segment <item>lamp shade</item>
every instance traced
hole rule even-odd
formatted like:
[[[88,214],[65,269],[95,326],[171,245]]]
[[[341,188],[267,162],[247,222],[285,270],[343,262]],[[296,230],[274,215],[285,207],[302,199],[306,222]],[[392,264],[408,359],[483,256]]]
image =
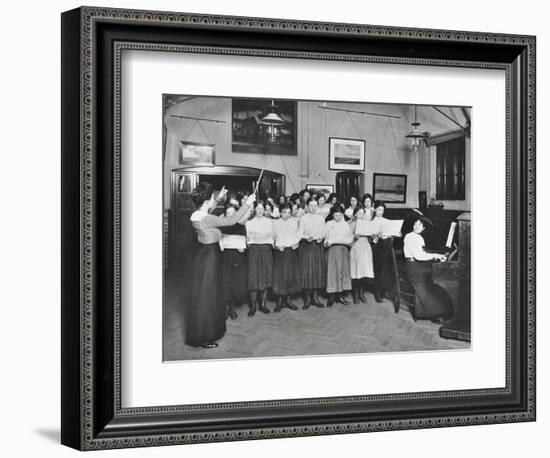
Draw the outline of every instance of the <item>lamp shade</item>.
[[[276,125],[280,125],[284,124],[284,120],[276,113],[272,112],[261,118],[262,124]]]
[[[420,131],[418,127],[419,127],[421,123],[415,122],[413,124],[412,122],[413,129],[405,136],[406,138],[419,139],[423,139],[427,137],[427,134]]]

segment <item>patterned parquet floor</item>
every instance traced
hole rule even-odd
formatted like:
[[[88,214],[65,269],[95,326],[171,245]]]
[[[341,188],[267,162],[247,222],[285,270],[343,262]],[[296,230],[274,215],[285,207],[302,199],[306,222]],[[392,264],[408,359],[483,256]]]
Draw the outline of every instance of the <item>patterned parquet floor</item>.
[[[413,321],[406,308],[395,314],[392,303],[387,299],[382,303],[376,303],[373,296],[367,292],[367,303],[344,305],[338,304],[329,309],[320,309],[313,307],[306,311],[301,310],[303,302],[298,298],[292,301],[301,308],[297,311],[285,309],[278,313],[264,314],[258,311],[254,317],[247,317],[248,307],[244,304],[237,309],[238,320],[227,320],[227,334],[218,341],[218,348],[212,349],[193,348],[184,344],[183,307],[181,297],[185,296],[183,289],[186,282],[168,280],[165,299],[164,324],[164,361],[307,355],[413,351],[423,351],[469,349],[471,343],[440,338],[438,332],[439,326],[429,321]],[[273,309],[274,303],[268,302],[269,309]]]

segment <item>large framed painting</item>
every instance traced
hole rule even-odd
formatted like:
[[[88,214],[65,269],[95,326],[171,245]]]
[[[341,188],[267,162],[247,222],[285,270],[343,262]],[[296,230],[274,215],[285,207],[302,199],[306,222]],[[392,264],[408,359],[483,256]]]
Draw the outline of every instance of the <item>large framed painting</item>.
[[[535,421],[535,40],[530,36],[83,7],[62,14],[62,444],[81,450],[87,450],[529,421]],[[321,183],[339,183],[330,203],[316,200],[315,193],[333,193],[333,186]],[[491,205],[487,205],[485,189],[491,189]],[[338,181],[344,172],[355,179]]]

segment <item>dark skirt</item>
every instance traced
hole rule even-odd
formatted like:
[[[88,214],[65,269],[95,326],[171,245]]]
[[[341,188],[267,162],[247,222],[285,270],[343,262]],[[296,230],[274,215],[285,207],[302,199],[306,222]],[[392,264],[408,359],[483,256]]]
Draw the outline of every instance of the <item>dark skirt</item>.
[[[350,256],[348,247],[344,245],[331,245],[327,251],[327,285],[326,289],[327,293],[339,293],[352,288],[351,279]]]
[[[390,238],[386,239],[380,239],[375,243],[372,244],[373,256],[373,263],[375,279],[375,286],[382,296],[387,292],[391,292],[395,299],[398,300],[399,296],[399,290],[398,273],[393,246],[393,240]]]
[[[248,262],[246,253],[241,253],[237,250],[233,249],[226,249],[222,254],[223,297],[225,302],[238,302],[246,300],[248,287]]]
[[[195,256],[193,266],[193,279],[191,289],[191,299],[187,308],[187,316],[185,330],[185,344],[195,346],[216,341],[224,335],[226,330],[225,315],[225,309],[222,296],[220,251],[218,243],[211,244],[199,244]]]
[[[288,295],[296,293],[300,290],[299,263],[298,250],[294,250],[291,248],[285,248],[282,252],[277,249],[274,250],[273,257],[273,293],[277,295]]]
[[[253,244],[249,246],[248,259],[248,290],[253,291],[262,291],[272,286],[273,266],[273,249],[271,245],[267,244]]]
[[[445,289],[439,285],[433,282],[432,269],[432,261],[405,261],[405,274],[408,280],[412,285],[418,299],[415,309],[415,317],[421,319],[427,319],[442,318],[446,320],[451,318],[453,314],[453,307],[451,298]]]
[[[326,286],[326,275],[327,271],[326,267],[325,250],[322,243],[310,242],[304,240],[300,243],[299,252],[299,259],[301,278],[301,288],[306,290],[319,289],[324,289]]]

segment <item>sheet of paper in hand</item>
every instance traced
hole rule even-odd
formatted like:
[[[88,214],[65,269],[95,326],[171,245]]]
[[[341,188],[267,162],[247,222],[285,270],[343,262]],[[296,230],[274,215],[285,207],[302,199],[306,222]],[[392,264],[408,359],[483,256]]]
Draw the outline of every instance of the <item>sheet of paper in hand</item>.
[[[242,235],[224,234],[220,242],[222,249],[229,249],[246,250],[246,238]]]
[[[402,218],[401,220],[388,220],[384,221],[382,228],[382,236],[385,237],[396,236],[401,237],[401,229],[403,222]]]
[[[356,225],[355,234],[362,236],[369,236],[377,234],[379,231],[379,225],[372,221],[363,220],[359,220]]]

